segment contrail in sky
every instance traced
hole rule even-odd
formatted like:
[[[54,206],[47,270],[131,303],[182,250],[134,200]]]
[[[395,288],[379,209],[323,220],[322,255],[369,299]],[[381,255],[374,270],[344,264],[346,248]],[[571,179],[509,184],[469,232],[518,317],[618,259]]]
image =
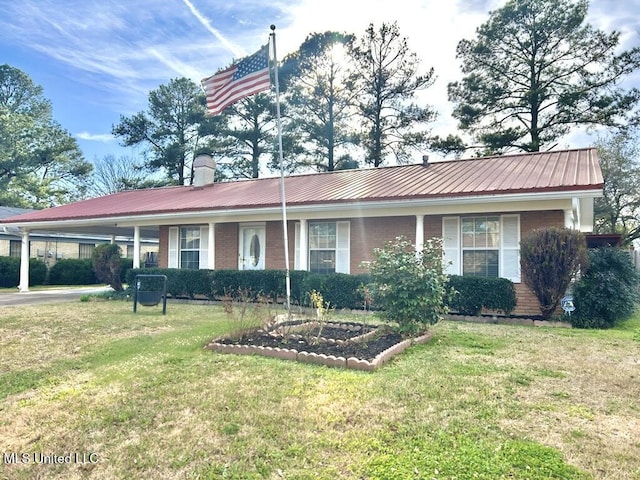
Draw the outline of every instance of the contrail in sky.
[[[190,0],[182,0],[185,5],[189,8],[191,12],[208,31],[212,34],[228,49],[232,52],[235,57],[241,57],[246,55],[245,51],[239,48],[234,45],[221,34],[217,29],[212,26],[210,21],[203,15],[200,12],[191,2]]]

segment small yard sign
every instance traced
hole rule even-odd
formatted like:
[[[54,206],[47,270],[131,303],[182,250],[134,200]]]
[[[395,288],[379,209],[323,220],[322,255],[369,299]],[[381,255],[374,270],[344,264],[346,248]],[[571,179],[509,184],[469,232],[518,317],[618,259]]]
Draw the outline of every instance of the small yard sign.
[[[574,300],[572,295],[565,295],[561,300],[561,307],[564,311],[564,312],[569,314],[570,316],[575,309]]]

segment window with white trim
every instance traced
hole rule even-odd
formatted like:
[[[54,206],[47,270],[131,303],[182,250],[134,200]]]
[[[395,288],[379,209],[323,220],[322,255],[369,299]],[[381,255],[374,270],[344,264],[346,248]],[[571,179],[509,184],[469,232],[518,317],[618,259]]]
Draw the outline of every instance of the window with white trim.
[[[317,222],[309,224],[309,271],[316,273],[334,273],[336,270],[336,222]]]
[[[180,243],[179,268],[184,269],[198,269],[200,262],[200,227],[180,227]]]
[[[200,269],[207,268],[208,260],[208,226],[204,226],[192,225],[193,226],[170,227],[168,234],[168,268],[195,269]]]
[[[487,215],[485,216],[443,217],[443,244],[445,261],[448,261],[447,270],[448,274],[488,277],[502,277],[510,279],[515,282],[520,282],[519,247],[520,235],[519,228],[520,220],[519,215]]]
[[[464,217],[461,219],[462,239],[462,275],[488,277],[499,277],[499,245],[500,217],[496,216],[487,216],[485,217]]]
[[[316,273],[350,273],[350,221],[322,221],[308,223],[308,253],[306,266],[299,265],[298,259],[300,255],[300,224],[296,224],[295,246],[296,250],[296,268],[303,268]]]

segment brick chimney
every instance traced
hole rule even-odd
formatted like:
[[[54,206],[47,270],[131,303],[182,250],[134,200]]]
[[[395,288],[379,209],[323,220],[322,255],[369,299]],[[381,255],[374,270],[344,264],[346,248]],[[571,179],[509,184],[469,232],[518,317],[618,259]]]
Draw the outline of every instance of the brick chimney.
[[[193,165],[194,173],[193,186],[200,187],[213,183],[215,174],[216,164],[212,157],[207,154],[199,154],[195,159]]]

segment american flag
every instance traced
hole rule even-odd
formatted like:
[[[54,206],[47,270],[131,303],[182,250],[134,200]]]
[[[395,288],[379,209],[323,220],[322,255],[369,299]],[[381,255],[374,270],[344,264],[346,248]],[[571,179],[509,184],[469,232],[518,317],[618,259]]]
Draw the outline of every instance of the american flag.
[[[230,67],[201,81],[206,94],[207,110],[208,115],[212,116],[220,114],[225,108],[243,98],[270,88],[269,55],[269,46],[265,45],[259,51],[252,55],[244,58]]]

